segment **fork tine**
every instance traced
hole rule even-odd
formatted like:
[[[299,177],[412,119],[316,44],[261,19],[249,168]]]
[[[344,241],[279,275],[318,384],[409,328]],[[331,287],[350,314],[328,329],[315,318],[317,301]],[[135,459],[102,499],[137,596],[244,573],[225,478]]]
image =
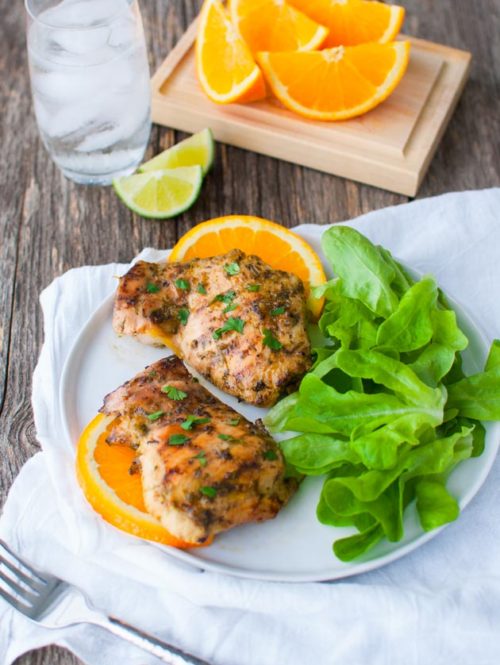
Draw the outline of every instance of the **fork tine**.
[[[2,565],[3,565],[7,568],[13,573],[25,584],[31,588],[37,591],[42,591],[46,584],[42,584],[42,583],[27,575],[10,561],[6,558],[0,555],[0,570]]]
[[[12,606],[17,610],[26,616],[30,611],[31,607],[25,604],[20,602],[20,601],[9,594],[0,587],[0,597],[4,598],[5,601]]]
[[[0,578],[10,589],[14,591],[25,600],[32,604],[38,599],[38,594],[32,592],[21,586],[15,581],[11,578],[6,575],[0,570]]]
[[[33,575],[39,579],[42,583],[47,584],[48,580],[44,578],[41,574],[17,555],[4,541],[0,539],[0,546],[4,548],[14,560],[15,560]]]

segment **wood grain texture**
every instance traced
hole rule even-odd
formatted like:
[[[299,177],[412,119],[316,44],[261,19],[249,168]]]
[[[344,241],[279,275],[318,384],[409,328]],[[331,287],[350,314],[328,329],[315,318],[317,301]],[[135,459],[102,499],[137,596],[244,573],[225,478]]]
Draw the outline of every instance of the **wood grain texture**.
[[[320,223],[341,221],[382,207],[405,202],[407,198],[230,147],[218,145],[216,166],[205,183],[200,199],[191,210],[172,222],[150,222],[134,216],[118,201],[110,189],[80,187],[65,180],[49,160],[39,140],[32,112],[25,52],[23,3],[0,0],[3,34],[0,44],[0,144],[3,150],[0,165],[0,274],[2,286],[0,290],[0,504],[24,462],[39,449],[29,403],[31,379],[43,336],[38,296],[42,289],[69,267],[129,259],[145,246],[168,247],[194,224],[208,218],[228,213],[259,214],[291,226],[304,222]],[[403,0],[408,16],[404,29],[407,33],[473,52],[472,75],[419,193],[420,197],[458,190],[500,186],[500,115],[497,108],[500,97],[500,3],[496,0]],[[197,13],[200,4],[192,0],[143,0],[141,7],[149,46],[151,71],[155,70]],[[54,647],[26,654],[15,665],[76,665],[80,662],[63,649]],[[157,127],[153,130],[147,156],[151,156],[185,135]]]
[[[324,122],[305,119],[287,109],[270,94],[266,99],[250,104],[217,105],[208,99],[199,84],[196,72],[195,43],[198,23],[195,19],[152,77],[152,114],[154,123],[194,133],[209,125],[218,141],[321,171],[379,187],[385,190],[410,196],[415,195],[465,85],[470,67],[471,53],[428,41],[405,36],[411,45],[408,69],[396,89],[385,102],[367,114],[341,122]]]

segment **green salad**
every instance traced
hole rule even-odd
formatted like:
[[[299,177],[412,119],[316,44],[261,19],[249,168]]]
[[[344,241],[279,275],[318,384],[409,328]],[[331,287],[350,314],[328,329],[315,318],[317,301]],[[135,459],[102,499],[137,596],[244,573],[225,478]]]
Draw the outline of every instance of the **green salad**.
[[[480,421],[500,420],[500,340],[494,340],[483,372],[468,377],[463,373],[461,353],[469,343],[457,324],[456,316],[431,275],[415,281],[385,248],[374,246],[368,239],[350,227],[336,226],[323,233],[322,248],[337,277],[315,291],[326,299],[319,325],[323,345],[314,349],[315,363],[295,393],[280,401],[264,419],[272,432],[292,431],[300,434],[280,443],[291,472],[300,475],[326,475],[317,509],[317,520],[326,525],[356,527],[357,534],[334,541],[333,550],[337,557],[346,562],[360,556],[382,539],[398,542],[403,536],[403,512],[414,499],[421,525],[426,532],[458,518],[459,505],[447,488],[447,476],[460,461],[482,454],[486,432]]]

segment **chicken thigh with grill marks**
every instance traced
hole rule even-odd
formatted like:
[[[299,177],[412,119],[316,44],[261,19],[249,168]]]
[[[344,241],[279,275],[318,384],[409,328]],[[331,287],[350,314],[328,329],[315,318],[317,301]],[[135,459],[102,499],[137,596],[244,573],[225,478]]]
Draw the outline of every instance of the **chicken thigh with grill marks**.
[[[121,278],[116,296],[113,320],[114,330],[121,335],[132,335],[144,342],[159,345],[165,344],[217,387],[249,403],[260,406],[272,406],[283,395],[293,390],[311,365],[311,351],[306,329],[306,302],[304,286],[301,280],[293,274],[271,268],[258,257],[247,255],[238,249],[226,254],[182,263],[162,264],[139,261]]]
[[[106,397],[101,411],[114,417],[108,431],[107,443],[128,445],[137,450],[145,504],[148,512],[156,517],[171,534],[188,543],[199,544],[208,543],[215,534],[246,522],[272,519],[286,503],[297,487],[296,479],[286,479],[284,461],[280,449],[262,425],[252,423],[213,396],[192,377],[178,358],[171,357],[156,362]]]

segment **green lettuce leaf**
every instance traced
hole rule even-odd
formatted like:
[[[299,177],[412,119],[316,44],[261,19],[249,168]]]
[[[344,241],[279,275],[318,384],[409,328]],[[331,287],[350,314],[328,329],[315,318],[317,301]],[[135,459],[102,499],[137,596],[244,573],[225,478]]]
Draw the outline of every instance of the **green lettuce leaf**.
[[[323,493],[325,501],[334,513],[342,517],[352,517],[367,513],[381,526],[387,539],[394,542],[400,540],[403,534],[403,523],[402,518],[403,512],[402,495],[396,483],[387,488],[374,499],[370,501],[363,501],[359,499],[344,485],[337,479],[330,479],[325,482]]]
[[[384,260],[394,272],[394,276],[391,282],[391,286],[398,296],[401,297],[415,282],[411,276],[405,270],[392,256],[392,255],[388,250],[381,246],[376,246],[379,253]]]
[[[444,377],[451,369],[455,360],[456,352],[452,349],[444,345],[432,342],[422,351],[415,361],[407,366],[419,377],[421,381],[431,387],[437,387]]]
[[[349,562],[359,557],[368,551],[378,542],[383,538],[384,532],[380,524],[377,523],[359,534],[336,540],[333,545],[334,554],[340,561]]]
[[[455,351],[460,351],[465,349],[468,345],[468,340],[458,326],[455,313],[451,310],[437,310],[432,313],[433,337],[433,341]]]
[[[331,469],[337,467],[346,462],[356,464],[360,462],[359,456],[351,449],[349,441],[322,434],[304,434],[281,442],[280,446],[287,461],[297,468],[308,471],[310,475],[314,475],[315,470],[321,469],[324,474]]]
[[[408,403],[391,394],[383,393],[368,394],[352,391],[341,393],[326,384],[316,376],[309,374],[304,377],[298,393],[286,398],[287,404],[283,407],[281,402],[272,409],[263,421],[271,431],[283,431],[288,430],[300,432],[323,433],[335,433],[350,436],[354,429],[364,424],[373,423],[378,426],[406,415],[415,414],[424,414],[431,420],[442,418],[443,409],[441,391],[435,391],[436,399],[427,403]],[[441,396],[438,401],[437,394]]]
[[[392,347],[401,352],[407,352],[424,347],[431,339],[434,331],[433,327],[432,314],[435,309],[437,300],[437,286],[433,278],[426,277],[409,288],[402,297],[397,308],[392,315],[383,322],[378,329],[377,336],[377,344]]]
[[[378,325],[375,322],[375,315],[366,307],[358,301],[347,298],[345,298],[343,302],[336,305],[335,310],[330,311],[328,315],[328,321],[322,321],[324,334],[333,339],[338,341],[342,347],[349,348],[369,348],[376,343]]]
[[[386,318],[397,308],[398,299],[390,285],[395,276],[395,272],[373,244],[361,234],[355,230],[346,226],[336,225],[327,230],[322,237],[322,248],[327,258],[333,267],[336,274],[341,280],[342,292],[345,296],[359,300],[363,304],[379,316]]]
[[[350,376],[370,379],[391,391],[399,398],[411,404],[435,407],[439,413],[438,417],[442,420],[443,390],[431,388],[421,381],[415,373],[408,366],[377,351],[370,350],[364,351],[350,351],[341,349],[335,354],[336,366]]]
[[[463,371],[461,354],[469,342],[458,326],[456,316],[431,276],[415,281],[384,247],[376,247],[366,238],[349,227],[335,226],[325,232],[322,241],[323,249],[337,277],[314,291],[317,297],[325,297],[325,308],[313,337],[315,360],[312,370],[303,378],[298,391],[277,403],[263,420],[271,431],[292,431],[300,434],[281,443],[287,465],[297,476],[326,474],[316,516],[323,525],[352,527],[359,532],[334,542],[334,554],[346,562],[362,555],[383,538],[397,542],[403,535],[403,515],[408,504],[414,500],[423,529],[433,529],[456,518],[460,508],[445,486],[448,475],[457,464],[484,451],[486,431],[480,420],[500,420],[500,339],[493,342],[484,371],[468,377]]]
[[[458,461],[470,457],[472,450],[472,443],[471,428],[462,428],[461,430],[447,437],[443,437],[426,444],[411,448],[406,447],[400,456],[397,465],[391,469],[385,470],[369,470],[356,476],[344,478],[338,477],[329,482],[333,484],[339,484],[348,489],[358,500],[368,502],[373,501],[395,481],[400,477],[405,482],[410,478],[418,475],[437,474],[449,471]],[[332,505],[332,509],[337,510],[336,506]]]
[[[457,519],[460,511],[457,501],[447,490],[445,484],[445,479],[441,478],[424,478],[415,483],[416,506],[422,528],[427,532]]]
[[[490,350],[486,365],[486,371],[472,375],[448,386],[448,401],[447,406],[458,409],[461,416],[484,421],[500,420],[500,365],[498,345],[499,341],[495,340]]]
[[[495,339],[491,345],[487,360],[485,366],[485,371],[489,371],[496,370],[500,365],[500,340]]]

